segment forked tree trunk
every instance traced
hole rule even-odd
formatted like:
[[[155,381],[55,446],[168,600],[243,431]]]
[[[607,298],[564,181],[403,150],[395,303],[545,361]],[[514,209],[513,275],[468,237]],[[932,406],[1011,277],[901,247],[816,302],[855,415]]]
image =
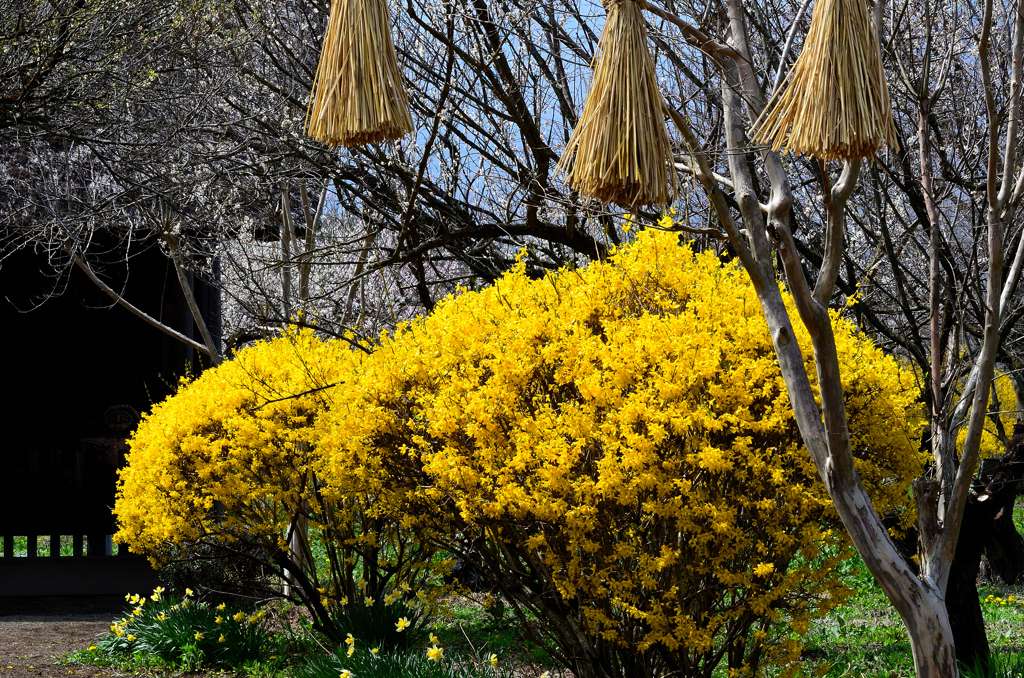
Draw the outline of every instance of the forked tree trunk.
[[[852,465],[852,457],[833,337],[830,331],[825,333],[823,325],[828,319],[827,314],[817,319],[817,327],[810,327],[813,339],[827,439],[825,462],[819,466],[838,514],[866,565],[905,624],[911,646],[916,678],[956,678],[958,674],[953,632],[943,594],[931,578],[919,578],[899,553]],[[793,375],[794,387],[800,375]],[[936,499],[937,492],[931,495],[932,500]],[[809,437],[804,433],[805,444]]]
[[[722,89],[727,145],[736,151],[728,157],[736,197],[747,233],[743,234],[727,210],[715,210],[753,284],[765,316],[800,434],[818,470],[841,519],[868,568],[904,622],[910,639],[917,678],[958,678],[951,628],[940,583],[929,575],[919,578],[898,553],[854,467],[838,360],[828,307],[842,260],[845,231],[845,206],[859,175],[860,161],[847,162],[836,186],[828,185],[826,171],[825,201],[828,214],[825,255],[812,292],[809,286],[788,224],[792,195],[780,155],[769,152],[763,158],[772,189],[767,225],[758,202],[751,170],[741,150],[745,137],[740,90],[761,109],[764,99],[750,64],[742,8],[734,0],[727,3],[732,33],[730,44],[740,57],[725,65]],[[772,253],[778,253],[799,314],[812,339],[821,407],[816,401],[790,318],[777,283]],[[918,506],[933,522],[922,526],[921,533],[933,536],[938,485],[928,495],[929,507]],[[702,183],[711,194],[720,194],[720,190],[698,158]],[[694,139],[684,120],[673,117],[686,139]],[[935,553],[934,543],[928,543],[924,552]],[[695,156],[702,150],[691,148]]]

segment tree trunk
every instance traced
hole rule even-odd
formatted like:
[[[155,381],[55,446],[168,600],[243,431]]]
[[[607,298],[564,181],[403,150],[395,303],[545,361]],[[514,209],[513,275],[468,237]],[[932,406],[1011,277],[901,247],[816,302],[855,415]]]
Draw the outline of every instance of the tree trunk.
[[[979,666],[987,671],[990,659],[990,652],[977,587],[977,581],[982,551],[987,537],[986,517],[982,506],[973,495],[969,500],[964,513],[960,536],[951,568],[946,597],[946,605],[951,624],[958,664],[968,667]]]
[[[1014,434],[1007,448],[1007,453],[993,464],[987,466],[991,469],[983,480],[986,484],[985,490],[978,498],[985,508],[986,520],[983,530],[985,538],[983,547],[987,562],[987,574],[996,576],[1009,586],[1024,580],[1024,539],[1017,531],[1013,521],[1013,510],[1017,497],[1024,488],[1024,423],[1018,422],[1014,429]]]
[[[845,204],[855,186],[861,161],[846,162],[836,186],[825,186],[828,226],[826,234],[829,249],[811,293],[787,221],[792,198],[781,159],[776,153],[765,156],[765,167],[773,186],[768,212],[771,227],[767,230],[744,153],[734,152],[728,158],[736,198],[747,232],[743,235],[725,210],[718,216],[752,282],[767,322],[799,431],[842,521],[865,564],[899,614],[908,631],[917,678],[956,678],[958,674],[949,619],[945,606],[942,584],[935,576],[920,577],[903,561],[870,501],[854,465],[846,419],[843,390],[828,304],[841,263],[845,226]],[[746,90],[764,104],[750,68],[742,6],[737,0],[727,3],[733,29],[732,36],[742,58],[726,67],[722,90],[727,145],[736,152],[745,142],[738,84],[747,83]],[[799,316],[811,335],[821,406],[816,401],[789,315],[778,286],[769,232],[786,275]],[[933,502],[930,518],[936,520]],[[740,76],[740,69],[746,69],[746,78]],[[955,516],[955,528],[959,528],[959,516]],[[934,536],[937,530],[921,531]]]
[[[1004,457],[986,464],[983,480],[984,488],[969,497],[965,510],[955,556],[952,564],[946,598],[946,604],[953,632],[957,661],[964,666],[989,668],[990,654],[977,587],[977,582],[983,551],[989,558],[990,566],[1008,584],[1015,583],[1024,565],[1024,541],[1016,531],[1012,519],[1013,507],[1024,476],[1024,426],[1018,424]]]
[[[1002,508],[991,523],[990,532],[984,546],[985,566],[985,574],[992,578],[997,578],[1007,585],[1016,585],[1024,582],[1024,539],[1017,531],[1013,521],[1013,503]]]

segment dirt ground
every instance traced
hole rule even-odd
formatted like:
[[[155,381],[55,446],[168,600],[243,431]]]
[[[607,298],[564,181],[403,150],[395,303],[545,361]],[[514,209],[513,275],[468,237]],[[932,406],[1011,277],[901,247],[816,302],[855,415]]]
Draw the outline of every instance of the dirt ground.
[[[124,601],[117,597],[67,598],[17,598],[0,599],[0,678],[61,678],[73,676],[88,676],[92,678],[102,678],[113,674],[104,667],[59,664],[56,658],[74,651],[84,649],[100,634],[108,629],[111,621],[120,611]]]

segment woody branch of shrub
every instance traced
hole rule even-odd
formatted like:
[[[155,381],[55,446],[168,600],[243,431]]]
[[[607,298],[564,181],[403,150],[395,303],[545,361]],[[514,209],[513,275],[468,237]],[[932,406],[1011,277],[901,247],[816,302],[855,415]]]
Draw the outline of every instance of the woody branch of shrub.
[[[345,369],[348,352],[342,345],[319,342],[307,330],[240,352],[232,360],[181,386],[175,395],[154,407],[132,438],[128,466],[121,472],[115,512],[120,522],[116,540],[130,544],[132,551],[148,554],[157,566],[172,553],[188,553],[201,543],[257,562],[277,574],[277,582],[237,582],[263,594],[288,598],[308,609],[315,628],[336,642],[345,640],[344,607],[392,595],[397,605],[413,601],[435,566],[416,540],[396,521],[367,515],[358,504],[343,498],[325,496],[321,483],[322,457],[314,445],[314,417],[325,405],[320,387],[337,380],[337,371]],[[316,562],[310,540],[321,542],[327,562]]]

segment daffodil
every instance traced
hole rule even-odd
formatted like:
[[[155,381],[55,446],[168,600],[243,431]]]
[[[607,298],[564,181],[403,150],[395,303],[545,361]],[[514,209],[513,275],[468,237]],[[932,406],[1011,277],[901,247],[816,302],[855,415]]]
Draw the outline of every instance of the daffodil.
[[[194,635],[195,640],[201,640],[204,636],[205,635],[201,632],[196,632]]]
[[[492,666],[496,667],[498,663],[498,658],[497,654],[492,653],[490,656],[489,661]]]
[[[443,648],[442,648],[435,645],[430,648],[428,648],[427,652],[428,660],[436,662],[440,662],[443,657]]]
[[[398,632],[404,631],[410,624],[409,620],[405,617],[401,617],[396,624],[396,628]]]

